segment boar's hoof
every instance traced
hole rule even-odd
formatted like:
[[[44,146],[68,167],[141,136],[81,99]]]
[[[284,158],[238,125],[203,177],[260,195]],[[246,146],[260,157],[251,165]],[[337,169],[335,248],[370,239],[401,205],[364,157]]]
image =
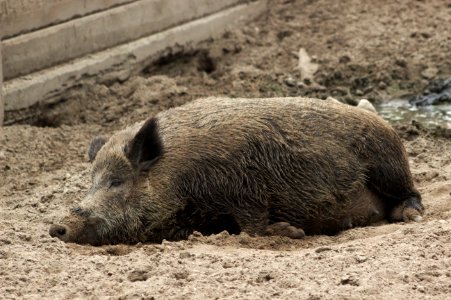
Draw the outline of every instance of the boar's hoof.
[[[52,237],[56,237],[59,239],[64,241],[67,232],[67,228],[66,227],[61,225],[54,224],[50,227],[49,232],[50,236]]]
[[[305,237],[305,233],[302,229],[295,227],[291,225],[287,222],[278,222],[267,226],[265,234],[275,236],[273,235],[284,236],[294,239],[300,239],[304,237]]]
[[[419,222],[423,219],[420,212],[414,208],[409,207],[405,207],[407,208],[404,208],[402,214],[402,218],[404,222],[414,221],[415,222]]]
[[[422,221],[424,212],[424,208],[420,201],[415,197],[413,197],[406,200],[402,203],[393,209],[391,216],[392,221],[400,221],[409,222],[411,221],[418,222]]]

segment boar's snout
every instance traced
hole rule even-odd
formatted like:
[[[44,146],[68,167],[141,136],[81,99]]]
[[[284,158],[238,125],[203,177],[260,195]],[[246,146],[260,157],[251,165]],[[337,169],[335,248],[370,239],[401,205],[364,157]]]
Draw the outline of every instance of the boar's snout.
[[[56,237],[61,240],[64,241],[66,240],[67,227],[63,225],[56,224],[52,224],[49,230],[50,237]]]
[[[72,213],[64,218],[63,219],[60,224],[54,224],[50,226],[49,233],[51,237],[55,237],[65,242],[72,242],[82,244],[100,245],[102,242],[100,237],[98,233],[99,231],[99,226],[103,219],[93,216],[82,216],[77,214],[72,211]]]

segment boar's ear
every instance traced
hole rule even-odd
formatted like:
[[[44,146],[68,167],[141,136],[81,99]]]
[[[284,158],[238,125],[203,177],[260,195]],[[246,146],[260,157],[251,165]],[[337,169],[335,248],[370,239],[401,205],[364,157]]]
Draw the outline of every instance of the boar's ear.
[[[107,142],[108,138],[104,136],[95,136],[91,141],[88,151],[89,162],[93,162],[98,152],[103,146],[106,142]]]
[[[125,153],[130,161],[140,170],[148,169],[155,160],[160,157],[163,151],[161,141],[158,133],[157,122],[155,118],[151,118],[146,121],[141,128],[134,137],[124,149]]]

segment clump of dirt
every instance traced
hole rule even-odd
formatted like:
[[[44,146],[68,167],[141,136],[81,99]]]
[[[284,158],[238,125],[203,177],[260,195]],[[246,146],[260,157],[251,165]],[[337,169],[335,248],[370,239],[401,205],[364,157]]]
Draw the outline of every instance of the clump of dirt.
[[[333,97],[351,104],[362,98],[378,101],[419,93],[431,79],[448,78],[451,73],[451,52],[449,40],[449,3],[441,0],[421,1],[377,1],[275,0],[269,2],[269,11],[256,21],[204,43],[195,51],[168,56],[147,67],[144,72],[123,82],[86,84],[68,94],[63,103],[41,108],[42,114],[29,125],[12,125],[0,129],[0,294],[6,298],[82,298],[95,297],[167,299],[208,298],[270,299],[419,298],[448,299],[450,293],[451,263],[451,142],[448,129],[432,130],[415,123],[397,127],[406,147],[415,182],[423,197],[426,213],[423,222],[387,224],[347,230],[335,236],[313,236],[298,240],[276,237],[251,237],[244,233],[235,235],[224,232],[210,237],[195,233],[185,242],[164,242],[160,245],[143,244],[95,247],[66,244],[48,236],[49,224],[60,219],[71,205],[83,198],[90,184],[87,144],[94,135],[106,134],[151,116],[162,110],[202,97],[213,96],[246,97],[295,96]],[[311,63],[319,66],[312,79],[304,78],[299,63],[299,54],[302,47],[309,56]]]

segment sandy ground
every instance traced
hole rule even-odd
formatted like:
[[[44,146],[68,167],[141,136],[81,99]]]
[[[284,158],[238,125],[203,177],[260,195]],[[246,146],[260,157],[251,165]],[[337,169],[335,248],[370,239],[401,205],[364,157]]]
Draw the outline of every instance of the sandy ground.
[[[285,238],[252,238],[243,233],[235,236],[224,233],[205,237],[195,233],[187,241],[140,245],[121,245],[96,247],[65,244],[48,236],[49,225],[65,214],[68,207],[83,197],[89,184],[89,166],[86,153],[88,143],[94,135],[110,132],[162,110],[200,97],[216,95],[255,97],[307,95],[324,98],[330,95],[351,104],[361,97],[375,102],[417,93],[432,79],[451,76],[450,1],[355,1],[299,1],[279,0],[270,2],[270,11],[257,20],[216,40],[204,43],[199,50],[169,56],[148,67],[143,73],[124,82],[92,83],[74,91],[63,104],[41,109],[46,111],[28,125],[12,125],[1,129],[0,144],[0,298],[100,298],[107,297],[125,299],[362,299],[449,299],[451,294],[451,140],[447,131],[433,131],[410,125],[398,127],[408,152],[416,184],[423,196],[427,214],[421,223],[396,223],[349,230],[334,236],[314,236],[295,241]],[[304,81],[297,66],[299,48],[304,48],[320,67],[312,82]]]

